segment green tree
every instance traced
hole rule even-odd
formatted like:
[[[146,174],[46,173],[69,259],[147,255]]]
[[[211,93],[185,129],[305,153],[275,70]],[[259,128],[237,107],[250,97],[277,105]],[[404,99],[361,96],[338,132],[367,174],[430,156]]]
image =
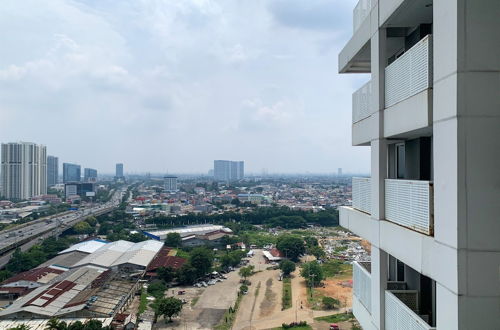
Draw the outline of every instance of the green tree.
[[[70,324],[67,329],[70,330],[85,330],[85,323],[84,325],[81,321],[77,321]]]
[[[276,246],[278,250],[285,254],[286,257],[293,261],[298,261],[300,256],[305,253],[305,248],[303,239],[299,236],[287,234],[284,234],[278,237]]]
[[[8,328],[7,330],[29,330],[32,328],[24,324],[20,324],[22,325],[19,325],[15,327]]]
[[[205,275],[210,272],[213,262],[213,256],[212,251],[204,247],[200,247],[192,250],[190,254],[190,263],[196,270],[197,275],[200,277]]]
[[[312,246],[307,249],[308,254],[315,256],[318,259],[323,259],[326,255],[324,251],[321,247],[317,246]]]
[[[324,278],[324,276],[323,271],[321,267],[316,261],[314,261],[303,264],[301,272],[301,276],[305,278],[308,284],[308,285],[315,286],[319,285]]]
[[[163,297],[166,288],[165,284],[161,281],[156,281],[149,284],[147,290],[148,293],[157,298]]]
[[[85,221],[83,221],[78,223],[73,226],[73,230],[78,234],[89,234],[93,232],[95,230]]]
[[[255,266],[251,265],[246,267],[241,267],[239,271],[239,275],[244,278],[245,283],[247,278],[253,274],[254,267]]]
[[[340,301],[334,298],[326,296],[325,295],[322,299],[322,303],[325,309],[334,309],[335,307],[340,305]]]
[[[294,270],[295,272],[296,267],[295,263],[289,260],[285,260],[287,259],[281,261],[279,266],[285,276],[289,276]]]
[[[97,223],[97,219],[93,216],[90,216],[85,219],[85,220],[91,227],[95,227]]]
[[[180,284],[193,284],[196,280],[198,276],[195,268],[189,264],[184,264],[181,268],[177,270],[176,275],[177,279]]]
[[[171,267],[161,267],[157,269],[157,274],[160,279],[168,283],[172,281],[174,279],[175,275],[175,270]]]
[[[319,246],[317,238],[313,236],[307,236],[303,238],[307,246],[308,247]]]
[[[147,240],[147,237],[144,235],[140,233],[130,233],[127,240],[135,243],[140,242]]]
[[[182,244],[182,239],[179,233],[175,233],[175,232],[173,233],[168,233],[166,238],[165,241],[165,245],[169,247],[173,247],[177,248],[181,246]]]
[[[181,300],[171,297],[163,298],[156,299],[152,306],[155,312],[155,323],[158,316],[168,317],[168,321],[171,322],[173,316],[177,315],[181,312],[183,305]]]

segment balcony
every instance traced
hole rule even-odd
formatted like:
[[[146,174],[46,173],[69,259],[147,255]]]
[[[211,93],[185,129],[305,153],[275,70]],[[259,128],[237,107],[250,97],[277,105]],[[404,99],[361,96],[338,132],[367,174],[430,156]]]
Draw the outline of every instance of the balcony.
[[[368,214],[371,214],[371,178],[353,177],[352,180],[352,206],[353,208]]]
[[[385,179],[385,219],[394,223],[427,235],[433,235],[433,187],[431,181],[409,180]],[[353,188],[353,196],[354,194],[354,186]]]
[[[371,9],[371,0],[359,0],[358,4],[356,6],[353,11],[353,32],[356,32],[360,27],[365,19],[369,16]]]
[[[359,89],[353,93],[352,98],[352,123],[354,124],[370,116],[371,112],[370,105],[371,96],[372,92],[372,84],[370,80]]]
[[[367,310],[367,311],[371,313],[371,262],[353,262],[353,293]]]
[[[385,107],[388,108],[425,90],[432,87],[432,35],[428,35],[421,40],[387,67],[385,69]]]
[[[396,290],[394,291],[385,291],[385,329],[388,330],[411,329],[416,330],[426,330],[437,329],[431,326],[419,316],[417,308],[418,304],[418,291],[414,290]]]

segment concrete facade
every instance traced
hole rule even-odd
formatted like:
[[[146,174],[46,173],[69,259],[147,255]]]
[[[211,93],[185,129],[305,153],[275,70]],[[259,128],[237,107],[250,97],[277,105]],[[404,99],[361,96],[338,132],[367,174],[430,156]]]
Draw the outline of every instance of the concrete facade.
[[[372,89],[369,117],[353,124],[353,145],[371,145],[371,210],[368,214],[349,207],[340,210],[340,224],[368,240],[372,243],[371,288],[371,314],[360,303],[353,303],[354,312],[365,329],[393,329],[395,316],[386,310],[385,291],[393,290],[395,272],[387,272],[394,265],[400,267],[408,292],[415,288],[420,303],[413,308],[410,303],[401,304],[402,309],[413,309],[408,315],[417,325],[415,329],[500,329],[500,220],[500,151],[500,43],[497,36],[500,31],[500,2],[496,0],[434,0],[422,1],[400,0],[372,0],[370,12],[339,56],[339,71],[343,73],[363,72],[359,67],[370,68]],[[386,207],[395,197],[386,194],[386,179],[417,180],[430,183],[429,234],[422,234],[407,226],[386,220]],[[430,34],[432,52],[426,64],[429,68],[429,84],[386,108],[387,88],[396,88],[387,83],[387,68],[398,61],[408,60],[414,50],[413,45]],[[417,59],[411,67],[416,76],[422,62]],[[423,148],[414,153],[415,140]],[[402,78],[397,88],[405,88],[406,81]],[[370,25],[370,39],[366,38],[366,27]],[[410,222],[419,216],[415,213],[408,216]],[[370,63],[366,64],[366,54],[370,55]],[[425,147],[425,141],[430,141],[430,148]],[[419,178],[408,177],[417,174]]]

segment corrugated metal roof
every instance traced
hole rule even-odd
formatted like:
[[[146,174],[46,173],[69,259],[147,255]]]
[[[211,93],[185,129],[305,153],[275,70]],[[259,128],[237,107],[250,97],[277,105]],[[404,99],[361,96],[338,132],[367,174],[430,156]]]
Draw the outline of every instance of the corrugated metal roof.
[[[75,251],[83,252],[88,253],[92,253],[94,252],[103,246],[110,243],[102,240],[88,240],[90,241],[86,241],[78,243],[60,252],[59,253],[59,254],[63,254]]]

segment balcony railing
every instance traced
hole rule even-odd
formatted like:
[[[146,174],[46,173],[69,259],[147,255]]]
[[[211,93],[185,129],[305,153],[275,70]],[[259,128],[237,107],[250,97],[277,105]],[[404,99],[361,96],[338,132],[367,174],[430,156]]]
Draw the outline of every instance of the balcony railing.
[[[419,330],[430,330],[436,327],[432,327],[427,323],[401,300],[396,295],[403,293],[402,298],[409,300],[407,303],[413,303],[411,299],[418,299],[418,291],[409,291],[406,293],[397,291],[393,292],[385,291],[385,330],[392,330],[406,329]]]
[[[353,124],[357,122],[370,116],[371,112],[370,106],[370,102],[372,91],[372,86],[371,80],[365,84],[352,95],[352,108],[353,106],[352,114],[352,120]]]
[[[370,266],[369,268],[370,263],[353,262],[353,293],[371,314],[371,273],[369,272]],[[368,267],[366,267],[361,264],[368,264]]]
[[[353,11],[353,32],[356,32],[363,22],[369,15],[371,10],[371,1],[373,0],[359,0],[358,4],[356,6]]]
[[[414,95],[432,86],[432,35],[428,35],[421,40],[387,67],[385,69],[385,106],[389,107]]]
[[[352,177],[352,207],[356,209],[366,213],[371,214],[371,178]]]
[[[416,231],[429,235],[433,235],[433,189],[432,182],[426,181],[388,179],[385,180],[385,219]]]

